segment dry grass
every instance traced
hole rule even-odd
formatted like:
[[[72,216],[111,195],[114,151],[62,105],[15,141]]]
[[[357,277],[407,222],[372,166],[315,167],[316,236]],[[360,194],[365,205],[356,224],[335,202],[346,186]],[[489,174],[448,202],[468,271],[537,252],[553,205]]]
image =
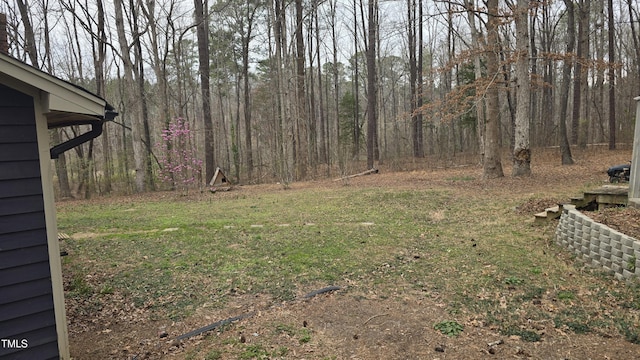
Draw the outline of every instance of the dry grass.
[[[532,178],[482,180],[480,167],[472,166],[417,170],[425,164],[414,163],[415,170],[359,177],[347,182],[321,181],[292,184],[288,191],[276,184],[244,187],[232,192],[181,197],[168,193],[58,204],[61,230],[70,234],[92,232],[91,238],[73,236],[63,244],[70,254],[65,261],[73,358],[265,358],[309,359],[376,358],[402,359],[440,357],[440,349],[450,358],[473,359],[490,354],[487,343],[503,340],[491,350],[499,357],[559,358],[563,357],[632,358],[640,354],[638,347],[640,290],[636,285],[627,286],[584,266],[552,242],[553,227],[533,227],[525,207],[579,194],[580,190],[603,183],[606,167],[628,159],[628,150],[609,153],[590,149],[576,153],[577,165],[559,168],[556,153],[534,153]],[[174,337],[218,320],[252,312],[256,315],[215,332],[175,344]],[[309,291],[328,285],[340,285],[343,290],[304,301],[299,299]],[[465,328],[456,338],[443,335],[434,325],[458,323]],[[161,327],[169,338],[157,336]],[[179,231],[162,232],[169,227]]]

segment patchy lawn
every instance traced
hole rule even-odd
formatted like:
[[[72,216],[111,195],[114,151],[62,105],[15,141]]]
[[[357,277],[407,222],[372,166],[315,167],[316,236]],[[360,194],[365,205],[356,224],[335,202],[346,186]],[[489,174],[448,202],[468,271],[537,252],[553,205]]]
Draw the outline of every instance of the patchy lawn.
[[[579,194],[583,190],[606,182],[606,167],[628,160],[630,151],[589,150],[575,154],[577,165],[561,168],[558,154],[534,154],[532,178],[483,181],[480,167],[470,166],[399,172],[387,172],[340,181],[327,180],[292,184],[288,191],[277,185],[244,186],[230,192],[193,194],[160,193],[58,203],[59,228],[72,237],[62,242],[61,247],[70,254],[63,259],[71,350],[74,359],[347,359],[382,359],[573,358],[611,359],[640,357],[640,287],[626,284],[585,266],[553,243],[554,223],[542,228],[531,225],[538,208]],[[242,319],[179,341],[175,338],[196,329],[243,314]],[[329,285],[341,288],[305,299],[305,295]]]

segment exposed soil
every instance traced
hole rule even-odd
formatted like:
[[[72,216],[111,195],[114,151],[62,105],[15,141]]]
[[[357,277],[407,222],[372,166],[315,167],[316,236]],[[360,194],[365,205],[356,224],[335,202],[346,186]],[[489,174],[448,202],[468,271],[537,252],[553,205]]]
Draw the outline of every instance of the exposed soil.
[[[312,297],[274,305],[265,295],[236,295],[226,309],[199,309],[195,316],[178,323],[153,318],[143,309],[114,294],[111,307],[100,307],[67,299],[71,351],[73,359],[223,359],[237,343],[256,344],[256,358],[319,359],[626,359],[640,358],[640,346],[627,341],[618,334],[591,333],[580,335],[555,327],[551,320],[532,324],[542,336],[540,341],[530,342],[518,336],[504,336],[482,319],[467,313],[464,331],[458,337],[448,337],[433,328],[433,324],[447,318],[446,304],[439,294],[417,290],[409,284],[386,284],[384,293],[376,289],[334,291]],[[612,152],[593,150],[575,154],[577,165],[563,168],[555,151],[537,156],[534,150],[533,177],[521,179],[506,178],[484,181],[479,166],[452,167],[396,172],[381,168],[380,174],[354,178],[343,181],[324,180],[293,184],[291,188],[349,186],[374,187],[427,188],[434,186],[449,186],[457,191],[507,197],[511,194],[530,194],[532,199],[514,209],[525,218],[573,196],[577,184],[603,184],[606,180],[605,167],[628,161],[630,150]],[[613,209],[594,214],[593,218],[638,238],[640,214],[637,210]],[[248,313],[254,314],[227,327],[225,331],[213,331],[181,341],[174,340],[177,336],[217,321]],[[250,194],[282,189],[279,184],[244,186],[215,196],[233,196],[234,191]],[[166,193],[137,195],[147,199],[159,196],[174,196]],[[90,201],[119,201],[117,197]],[[220,348],[210,349],[213,338]],[[538,306],[545,306],[547,299],[541,298]],[[304,342],[305,335],[310,335],[314,341]],[[271,344],[266,349],[257,345],[266,343]],[[65,283],[72,279],[65,273]],[[289,349],[278,356],[279,349]],[[505,165],[505,174],[511,170]]]

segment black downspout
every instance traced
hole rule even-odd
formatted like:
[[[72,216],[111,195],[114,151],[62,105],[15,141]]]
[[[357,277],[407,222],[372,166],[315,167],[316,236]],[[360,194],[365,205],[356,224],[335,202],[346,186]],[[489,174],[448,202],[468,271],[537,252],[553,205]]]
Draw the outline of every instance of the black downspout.
[[[91,140],[96,138],[102,134],[103,130],[103,121],[92,123],[92,127],[90,131],[73,138],[55,146],[50,149],[50,155],[51,159],[57,159],[59,155],[73,148]]]

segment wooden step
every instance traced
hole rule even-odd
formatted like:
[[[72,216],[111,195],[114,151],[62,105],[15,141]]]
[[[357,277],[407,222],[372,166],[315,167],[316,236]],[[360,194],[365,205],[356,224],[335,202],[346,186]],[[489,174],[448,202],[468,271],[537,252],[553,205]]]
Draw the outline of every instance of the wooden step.
[[[571,204],[576,206],[578,208],[586,207],[588,205],[592,202],[596,200],[596,195],[592,194],[584,194],[583,196],[579,197],[572,197],[571,200]]]
[[[544,211],[536,214],[534,214],[534,223],[537,224],[543,224],[551,220],[556,219],[560,217],[562,213],[562,205],[559,205],[554,207],[548,208]]]

